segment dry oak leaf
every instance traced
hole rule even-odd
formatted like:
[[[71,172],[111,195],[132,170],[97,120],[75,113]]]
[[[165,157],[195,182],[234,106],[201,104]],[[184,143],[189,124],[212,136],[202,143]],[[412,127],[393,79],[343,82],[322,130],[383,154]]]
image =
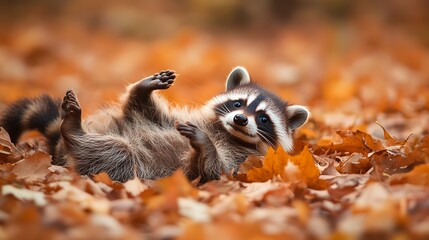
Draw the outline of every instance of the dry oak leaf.
[[[429,163],[426,164],[420,165],[419,165],[415,167],[412,171],[405,173],[399,174],[395,174],[390,178],[390,182],[392,185],[397,184],[404,184],[408,183],[416,185],[429,186]]]
[[[385,131],[385,143],[386,149],[374,152],[369,155],[371,159],[372,166],[373,164],[375,176],[379,179],[385,179],[387,175],[391,175],[408,171],[414,166],[420,164],[429,163],[429,137],[428,135],[422,138],[418,137],[414,135],[410,135],[405,141],[399,141],[393,138]]]
[[[12,143],[9,135],[4,128],[0,127],[0,163],[13,163],[23,158],[23,156],[13,143]]]
[[[319,146],[331,152],[352,153],[361,153],[365,156],[372,152],[376,150],[383,150],[384,148],[383,144],[378,140],[372,138],[372,136],[366,133],[359,130],[352,131],[350,130],[343,131],[337,131],[337,133],[342,139],[342,143],[332,143],[328,145]]]
[[[331,182],[331,186],[327,189],[330,195],[334,200],[339,201],[345,196],[349,194],[357,191],[363,187],[368,181],[370,177],[369,175],[365,174],[344,174],[342,175],[334,177],[328,180]]]
[[[45,152],[38,151],[33,154],[21,160],[14,165],[12,172],[17,175],[17,179],[24,179],[28,181],[40,181],[45,179],[46,175],[51,172],[49,169],[51,166],[51,162],[52,160],[50,155]]]
[[[264,160],[262,168],[254,168],[248,171],[245,180],[249,182],[265,182],[278,176],[284,180],[302,180],[309,186],[317,188],[322,188],[326,187],[325,182],[321,180],[319,180],[320,172],[315,163],[314,158],[306,145],[303,150],[299,154],[294,156],[290,155],[281,148],[276,150],[272,149],[269,150]]]

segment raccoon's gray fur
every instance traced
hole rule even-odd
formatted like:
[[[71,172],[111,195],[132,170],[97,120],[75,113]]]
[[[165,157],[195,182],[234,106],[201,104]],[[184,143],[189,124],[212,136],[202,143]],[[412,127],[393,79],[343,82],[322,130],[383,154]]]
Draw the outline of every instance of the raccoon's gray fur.
[[[190,180],[201,177],[201,182],[219,178],[221,173],[233,173],[249,155],[264,156],[269,146],[276,147],[280,145],[287,151],[293,148],[293,131],[304,124],[310,115],[305,106],[289,105],[279,98],[251,82],[247,70],[242,67],[236,67],[229,75],[226,82],[226,92],[215,97],[202,107],[198,109],[176,108],[169,106],[168,102],[154,91],[169,88],[175,80],[175,73],[169,70],[161,72],[130,85],[121,100],[121,104],[100,111],[81,122],[81,110],[74,91],[68,91],[61,104],[47,96],[34,99],[23,99],[9,106],[0,119],[0,123],[10,134],[13,141],[17,140],[22,132],[28,129],[37,129],[47,137],[52,148],[51,153],[54,157],[54,164],[71,166],[80,174],[89,175],[105,172],[114,180],[125,181],[137,176],[142,179],[153,179],[170,175],[175,170],[181,168]]]

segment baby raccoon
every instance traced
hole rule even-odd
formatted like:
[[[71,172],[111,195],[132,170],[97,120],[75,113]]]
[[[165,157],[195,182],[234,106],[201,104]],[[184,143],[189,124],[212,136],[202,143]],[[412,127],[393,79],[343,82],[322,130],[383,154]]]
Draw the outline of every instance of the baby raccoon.
[[[105,172],[114,180],[126,181],[136,176],[142,179],[154,179],[170,175],[179,168],[183,169],[187,177],[191,180],[201,177],[200,182],[218,179],[222,173],[231,173],[237,171],[238,167],[249,155],[264,156],[270,146],[274,148],[281,146],[287,151],[293,148],[293,132],[307,121],[309,113],[305,106],[289,105],[276,96],[251,82],[247,69],[237,66],[228,76],[226,82],[226,92],[216,96],[199,109],[192,109],[171,107],[166,100],[157,94],[156,90],[168,89],[177,77],[173,71],[163,71],[141,80],[129,86],[119,105],[104,109],[82,121],[80,105],[74,91],[68,91],[61,103],[47,96],[34,99],[21,99],[7,108],[0,119],[0,126],[4,127],[10,134],[12,141],[16,142],[22,132],[29,129],[37,129],[47,137],[54,164],[71,166],[80,174],[89,175]]]

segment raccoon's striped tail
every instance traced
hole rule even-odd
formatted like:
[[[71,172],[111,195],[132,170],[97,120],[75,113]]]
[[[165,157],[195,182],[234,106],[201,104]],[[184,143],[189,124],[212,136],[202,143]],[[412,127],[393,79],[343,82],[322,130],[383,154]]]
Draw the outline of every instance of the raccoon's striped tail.
[[[27,130],[37,130],[47,137],[48,143],[50,148],[50,152],[53,156],[55,147],[60,137],[60,100],[55,100],[49,96],[44,95],[37,98],[33,98],[31,99],[27,98],[19,100],[7,107],[0,115],[0,127],[3,127],[9,134],[12,142],[16,143],[22,133]]]

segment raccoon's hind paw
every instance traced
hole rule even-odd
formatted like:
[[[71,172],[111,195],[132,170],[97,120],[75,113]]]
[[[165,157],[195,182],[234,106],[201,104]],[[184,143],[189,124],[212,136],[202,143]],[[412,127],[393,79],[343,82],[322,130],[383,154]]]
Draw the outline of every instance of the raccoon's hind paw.
[[[72,90],[68,90],[66,93],[66,94],[63,99],[61,106],[61,119],[74,116],[79,118],[80,120],[81,113],[81,109],[76,96],[74,92]]]
[[[68,130],[73,131],[82,129],[81,128],[81,109],[76,96],[74,92],[72,90],[68,90],[66,94],[61,105],[61,118],[63,121],[61,125],[61,130],[63,134],[67,134]]]
[[[192,147],[198,150],[201,150],[204,146],[206,144],[210,141],[206,133],[201,130],[195,125],[189,122],[185,122],[187,123],[176,123],[176,128],[179,132],[182,135],[188,138]]]
[[[151,76],[143,80],[145,86],[151,90],[166,89],[168,89],[173,83],[176,77],[175,72],[171,70],[164,70]]]

